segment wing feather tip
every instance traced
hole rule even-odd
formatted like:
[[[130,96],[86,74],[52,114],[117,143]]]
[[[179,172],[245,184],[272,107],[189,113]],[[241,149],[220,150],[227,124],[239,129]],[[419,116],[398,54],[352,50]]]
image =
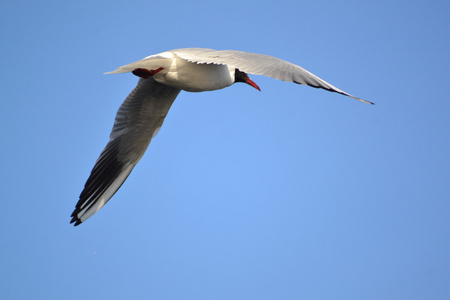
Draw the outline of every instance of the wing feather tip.
[[[372,105],[376,105],[374,104],[376,103],[369,101],[359,98],[352,96],[351,96],[352,98],[361,102]]]
[[[116,69],[117,70],[105,72],[102,74],[108,74],[106,75],[111,74],[115,74],[122,73],[122,72]]]
[[[120,67],[112,71],[109,71],[102,74],[118,74],[131,72],[131,71],[135,69],[131,67],[131,68],[127,65]]]
[[[74,216],[73,215],[72,221],[71,219],[70,224],[74,223],[74,225],[75,227],[81,224],[82,222],[78,217]]]

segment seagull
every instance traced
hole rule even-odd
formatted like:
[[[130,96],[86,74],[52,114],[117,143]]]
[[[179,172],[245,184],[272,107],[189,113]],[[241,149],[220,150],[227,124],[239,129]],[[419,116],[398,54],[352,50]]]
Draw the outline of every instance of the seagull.
[[[370,104],[374,103],[353,96],[330,84],[301,67],[278,58],[266,55],[232,50],[218,50],[199,48],[183,48],[164,52],[146,57],[143,59],[118,68],[114,71],[105,73],[110,74],[131,72],[139,78],[137,85],[123,102],[117,112],[109,141],[97,160],[81,193],[70,222],[77,226],[88,219],[107,203],[125,181],[148,147],[152,139],[157,135],[172,104],[181,90],[192,92],[214,91],[228,87],[237,82],[243,82],[260,91],[259,86],[249,78],[248,74],[263,75],[284,81],[314,87],[341,94],[362,102]]]

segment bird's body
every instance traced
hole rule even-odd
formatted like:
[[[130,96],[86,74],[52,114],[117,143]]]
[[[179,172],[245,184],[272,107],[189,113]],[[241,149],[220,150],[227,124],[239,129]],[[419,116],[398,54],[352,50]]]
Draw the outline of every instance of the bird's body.
[[[195,48],[173,50],[150,56],[136,62],[121,67],[111,73],[121,73],[130,72],[141,77],[136,87],[125,100],[118,110],[108,144],[102,152],[89,176],[72,216],[71,222],[76,226],[85,221],[103,206],[121,186],[144,153],[153,137],[157,134],[173,102],[181,90],[192,92],[212,91],[227,87],[236,82],[244,82],[259,90],[258,86],[248,77],[247,73],[269,76],[273,78],[323,89],[342,94],[366,103],[372,103],[353,96],[335,87],[309,72],[298,66],[277,58],[265,55],[231,50],[216,51],[211,49]]]
[[[155,74],[154,79],[158,82],[173,87],[190,92],[197,92],[218,90],[229,86],[234,83],[234,68],[230,69],[227,65],[205,64],[199,64],[188,62],[180,58],[175,58],[166,72],[165,69]]]

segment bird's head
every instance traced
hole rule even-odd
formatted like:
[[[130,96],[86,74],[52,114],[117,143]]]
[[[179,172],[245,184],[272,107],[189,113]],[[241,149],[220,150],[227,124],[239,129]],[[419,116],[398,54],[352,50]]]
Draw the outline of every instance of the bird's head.
[[[237,69],[235,69],[235,82],[243,82],[250,85],[251,86],[260,91],[261,91],[258,85],[249,78],[248,74]]]

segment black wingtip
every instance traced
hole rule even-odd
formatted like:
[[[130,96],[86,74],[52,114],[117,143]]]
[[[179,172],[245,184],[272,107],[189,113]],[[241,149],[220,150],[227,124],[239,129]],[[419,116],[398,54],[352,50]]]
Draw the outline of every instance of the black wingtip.
[[[77,226],[83,222],[75,216],[72,216],[72,218],[70,222],[70,224],[74,223],[75,222],[74,226],[76,227]]]

